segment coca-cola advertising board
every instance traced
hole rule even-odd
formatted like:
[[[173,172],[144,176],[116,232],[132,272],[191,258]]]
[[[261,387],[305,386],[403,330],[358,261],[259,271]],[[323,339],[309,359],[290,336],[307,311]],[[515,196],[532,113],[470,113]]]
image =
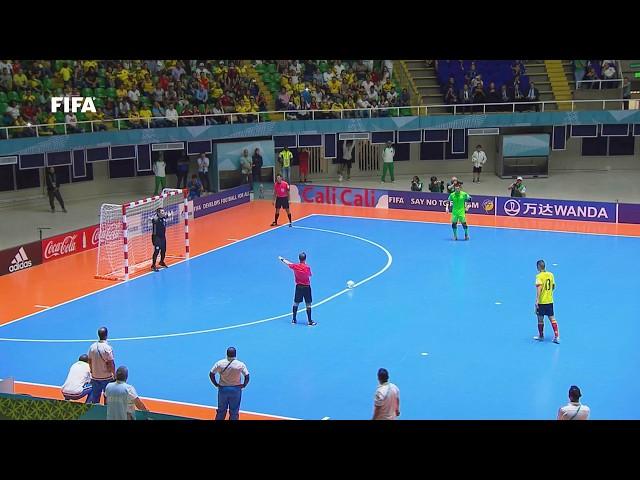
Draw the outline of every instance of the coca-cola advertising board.
[[[95,248],[98,246],[99,238],[99,224],[93,226],[45,239],[42,242],[42,261],[46,262],[66,256]]]

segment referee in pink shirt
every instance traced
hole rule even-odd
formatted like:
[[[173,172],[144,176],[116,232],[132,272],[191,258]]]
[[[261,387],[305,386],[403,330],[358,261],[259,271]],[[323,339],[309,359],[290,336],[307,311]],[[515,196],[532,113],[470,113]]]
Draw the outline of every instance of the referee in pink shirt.
[[[280,208],[284,208],[288,216],[289,222],[289,227],[292,227],[292,219],[289,204],[289,192],[290,188],[288,183],[282,179],[282,177],[279,173],[276,177],[276,181],[274,185],[274,192],[275,218],[271,226],[277,226]]]
[[[294,324],[298,323],[296,317],[299,303],[304,299],[305,303],[309,326],[315,326],[317,323],[312,320],[311,315],[312,293],[310,283],[310,278],[312,274],[310,267],[306,263],[306,254],[303,252],[299,254],[299,263],[293,263],[280,256],[279,260],[285,264],[294,271],[295,285],[296,283],[293,310],[293,316],[292,323]]]

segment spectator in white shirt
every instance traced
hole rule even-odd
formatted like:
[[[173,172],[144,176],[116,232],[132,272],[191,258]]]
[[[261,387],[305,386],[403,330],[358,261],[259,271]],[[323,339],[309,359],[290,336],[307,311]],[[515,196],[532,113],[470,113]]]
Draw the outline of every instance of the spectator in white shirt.
[[[393,69],[394,63],[393,65],[393,60],[384,60],[384,64],[383,62],[384,68],[386,68],[387,69],[389,78],[392,78]]]
[[[379,98],[378,92],[376,91],[374,86],[371,86],[367,93],[367,101],[368,99],[371,103],[373,101],[378,102]]]
[[[135,420],[135,413],[136,407],[141,410],[148,411],[148,409],[139,397],[134,387],[127,383],[128,375],[128,369],[124,366],[119,366],[115,374],[116,381],[108,384],[105,389],[105,395],[107,407],[107,420]]]
[[[615,67],[613,63],[609,63],[602,71],[603,76],[604,80],[614,80],[617,78],[616,71]],[[604,88],[615,88],[617,82],[611,81],[603,82]]]
[[[374,83],[371,79],[371,75],[369,74],[367,74],[366,78],[361,84],[367,93],[369,92],[371,87],[376,85]]]
[[[215,363],[209,374],[210,380],[218,389],[218,405],[215,420],[224,420],[226,416],[227,410],[229,410],[229,420],[239,420],[239,415],[242,392],[249,382],[250,377],[248,369],[244,363],[236,359],[236,349],[233,347],[228,347],[226,354],[226,358]],[[220,374],[220,380],[216,381],[216,373]],[[241,384],[241,376],[245,378]]]
[[[482,149],[482,145],[477,145],[475,151],[473,152],[471,160],[473,165],[473,182],[480,183],[480,176],[482,169],[483,165],[486,163],[487,159],[485,152]]]
[[[334,64],[333,69],[336,75],[339,77],[341,76],[346,67],[342,64],[340,60],[336,60]]]
[[[374,395],[374,405],[373,420],[395,420],[400,414],[400,401],[399,390],[397,386],[389,381],[389,374],[386,369],[380,368],[377,373],[379,384]]]
[[[86,402],[88,402],[90,394],[92,390],[91,381],[91,374],[88,355],[82,354],[77,361],[71,366],[66,379],[61,389],[65,400],[80,400],[86,396]]]
[[[334,78],[335,75],[333,71],[329,69],[323,74],[323,82],[324,84],[328,84],[329,81]]]
[[[91,378],[92,390],[87,403],[100,403],[103,392],[108,383],[114,381],[115,375],[115,367],[113,351],[111,346],[107,343],[108,331],[106,327],[102,327],[98,329],[99,341],[92,344],[89,349],[88,354],[89,363],[91,370]]]
[[[11,117],[12,121],[15,121],[20,115],[20,108],[17,104],[15,100],[12,100],[9,105],[6,109],[5,114]]]
[[[173,104],[169,104],[171,105],[165,110],[165,117],[168,121],[177,126],[178,118],[178,113]]]
[[[140,98],[140,92],[138,88],[134,86],[130,89],[128,93],[128,97],[132,103],[138,103]]]
[[[204,63],[200,63],[198,67],[195,71],[197,75],[198,78],[200,78],[201,73],[205,73],[206,76],[210,77],[211,75],[210,71],[205,67]]]
[[[71,133],[76,133],[80,132],[80,130],[77,125],[77,119],[76,115],[72,112],[70,112],[65,115],[65,122],[67,125],[67,131]]]
[[[580,398],[582,395],[578,386],[570,386],[569,393],[569,398],[570,402],[565,406],[561,407],[558,412],[557,420],[588,420],[590,415],[590,408],[586,405],[580,403]]]

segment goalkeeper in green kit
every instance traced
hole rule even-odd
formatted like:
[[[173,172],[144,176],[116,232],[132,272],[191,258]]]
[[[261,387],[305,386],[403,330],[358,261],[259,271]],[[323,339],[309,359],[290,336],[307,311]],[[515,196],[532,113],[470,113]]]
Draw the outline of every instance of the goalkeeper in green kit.
[[[468,230],[468,226],[466,222],[465,202],[471,201],[471,196],[461,189],[463,182],[457,181],[455,185],[455,190],[449,195],[448,199],[452,205],[452,220],[451,218],[454,240],[457,240],[457,225],[459,221],[462,225],[465,233],[465,240],[469,240]]]

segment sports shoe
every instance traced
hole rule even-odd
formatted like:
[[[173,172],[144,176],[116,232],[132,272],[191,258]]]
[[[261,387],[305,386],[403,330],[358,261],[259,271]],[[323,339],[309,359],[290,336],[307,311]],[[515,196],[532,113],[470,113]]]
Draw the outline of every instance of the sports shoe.
[[[310,321],[308,324],[308,326],[313,326],[317,325],[317,322],[313,321]]]
[[[469,236],[467,235],[465,235],[465,240],[469,240]]]
[[[560,341],[559,337],[554,337],[553,342],[554,343],[559,344],[560,342]]]
[[[290,221],[288,225],[290,227],[292,227],[292,223]]]
[[[168,268],[168,267],[165,262],[160,262],[159,264],[161,267]]]
[[[296,319],[292,319],[292,323],[291,321],[292,324],[297,324],[297,320]]]
[[[537,341],[544,341],[544,336],[534,336],[533,339]]]
[[[277,226],[277,223],[275,222],[271,222],[273,223],[269,226]]]
[[[151,269],[152,271],[157,272],[160,270],[155,266],[152,266]]]
[[[66,213],[67,213],[67,212],[66,208],[63,208],[63,212]]]

